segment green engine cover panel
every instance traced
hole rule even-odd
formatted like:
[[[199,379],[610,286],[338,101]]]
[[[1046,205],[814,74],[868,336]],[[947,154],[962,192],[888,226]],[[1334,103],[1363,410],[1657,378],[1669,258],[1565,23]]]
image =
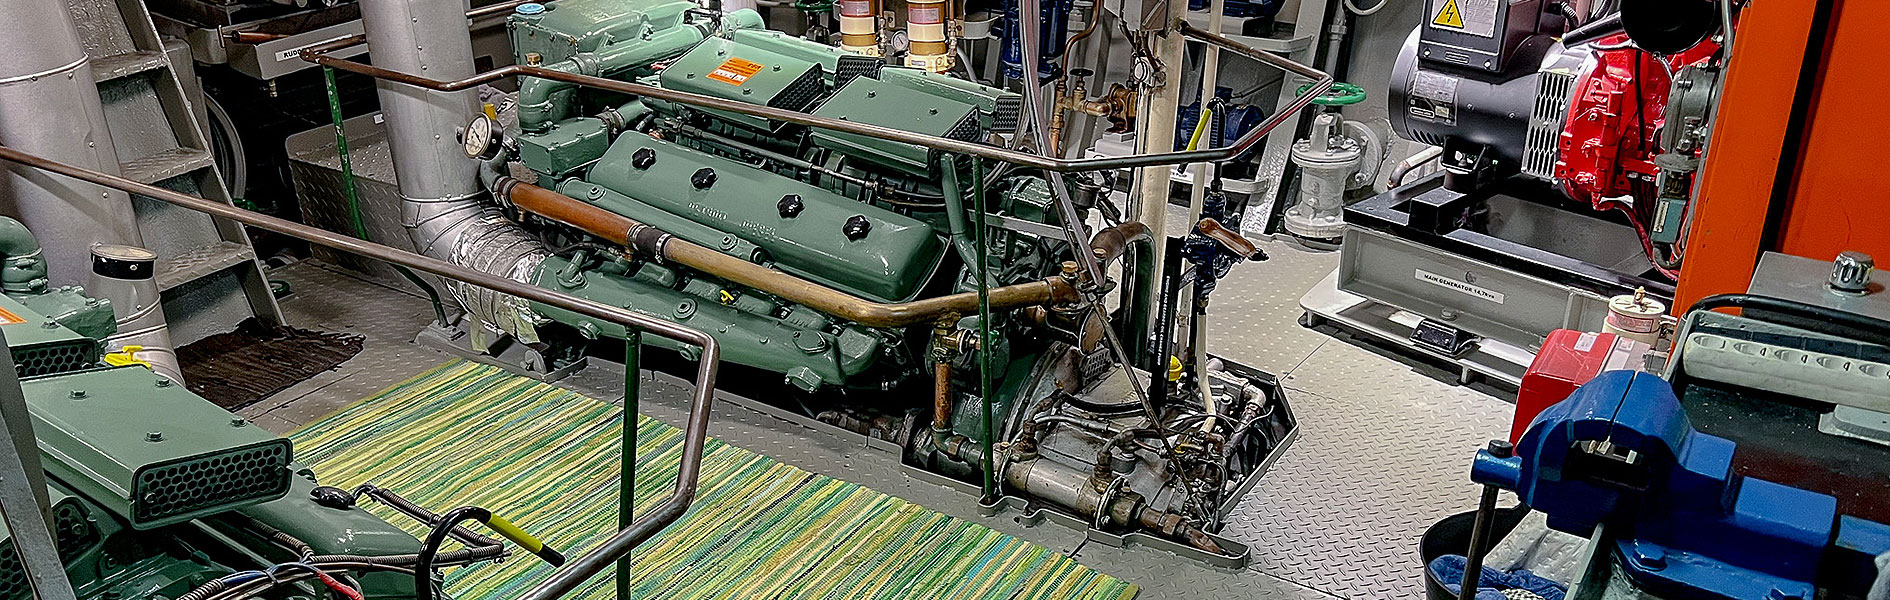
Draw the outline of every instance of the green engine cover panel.
[[[813,111],[816,115],[966,141],[978,141],[983,134],[981,115],[973,104],[908,87],[893,85],[866,77],[855,77]],[[915,145],[872,138],[860,135],[816,129],[813,134],[814,143],[863,159],[920,176],[930,173],[934,156],[931,150]]]
[[[281,497],[289,488],[290,442],[233,416],[225,410],[138,365],[42,377],[22,382],[47,472],[86,496],[120,515],[138,529],[149,529]]]
[[[814,62],[719,37],[712,37],[704,40],[663,70],[660,77],[660,86],[666,89],[688,92],[795,111],[804,111],[826,90],[821,67]],[[704,109],[718,117],[759,129],[771,129],[773,125],[763,118],[724,111]]]
[[[34,377],[83,369],[97,366],[100,354],[98,341],[67,328],[58,317],[45,315],[12,296],[0,296],[0,326],[21,377]],[[27,297],[45,299],[38,305],[63,312],[74,322],[94,322],[100,305],[104,310],[107,336],[116,327],[110,316],[110,303],[101,301],[89,306],[80,294],[51,291],[46,293]]]
[[[735,161],[644,136],[622,135],[587,175],[588,180],[662,210],[687,217],[697,223],[742,237],[765,251],[778,269],[878,301],[904,301],[915,297],[943,258],[943,244],[935,230],[921,221],[869,205]],[[634,167],[632,157],[640,151],[648,151],[653,159],[645,170]],[[849,234],[848,220],[866,224],[863,231],[857,226]],[[648,218],[626,212],[631,219]],[[704,179],[714,180],[699,188]]]
[[[607,45],[621,41],[636,41],[647,32],[672,28],[681,24],[688,10],[697,8],[695,3],[675,0],[559,0],[545,3],[545,11],[535,15],[512,14],[508,19],[508,28],[517,64],[525,64],[526,53],[538,53],[545,64],[561,61],[581,52],[595,52]]]

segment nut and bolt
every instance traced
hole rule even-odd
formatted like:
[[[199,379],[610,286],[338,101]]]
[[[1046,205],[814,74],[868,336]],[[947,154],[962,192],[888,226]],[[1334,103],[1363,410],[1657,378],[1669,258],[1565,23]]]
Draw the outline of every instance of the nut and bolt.
[[[164,435],[158,431],[147,432],[145,436],[145,441],[150,442],[160,442],[164,441]]]

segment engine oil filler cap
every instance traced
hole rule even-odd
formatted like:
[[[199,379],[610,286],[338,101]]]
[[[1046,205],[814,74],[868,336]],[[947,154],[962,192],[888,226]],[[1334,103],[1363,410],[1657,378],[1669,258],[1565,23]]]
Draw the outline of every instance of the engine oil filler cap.
[[[713,186],[717,179],[716,173],[713,168],[703,167],[693,173],[690,180],[693,187],[698,190],[705,190]]]
[[[546,12],[547,8],[543,3],[525,3],[520,5],[515,8],[515,12],[522,15],[537,15]]]
[[[867,236],[871,229],[871,221],[863,215],[855,215],[848,218],[842,229],[843,234],[851,241],[857,241]]]
[[[786,194],[781,197],[777,204],[777,208],[780,216],[786,219],[791,219],[797,217],[804,209],[804,203],[802,197],[797,194]]]
[[[646,170],[653,166],[656,161],[656,155],[655,151],[649,148],[640,148],[632,153],[631,162],[631,166],[638,170]]]

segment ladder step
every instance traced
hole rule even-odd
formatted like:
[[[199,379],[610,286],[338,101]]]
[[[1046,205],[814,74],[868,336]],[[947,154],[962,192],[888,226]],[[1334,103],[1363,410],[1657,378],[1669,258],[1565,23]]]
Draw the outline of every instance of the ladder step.
[[[152,184],[194,171],[212,166],[214,159],[209,151],[179,147],[121,163],[121,173],[124,177],[143,183]]]
[[[166,54],[156,51],[134,51],[126,53],[109,56],[94,60],[91,64],[95,80],[102,83],[167,67]]]
[[[165,291],[255,259],[254,250],[246,245],[225,241],[191,250],[172,256],[163,258],[157,269],[156,280],[159,290]]]

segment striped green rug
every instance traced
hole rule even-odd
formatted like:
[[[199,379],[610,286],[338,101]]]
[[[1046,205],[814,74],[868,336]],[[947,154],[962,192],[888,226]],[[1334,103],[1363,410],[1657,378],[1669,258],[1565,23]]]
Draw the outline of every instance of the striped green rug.
[[[1064,555],[854,484],[810,473],[712,438],[705,449],[698,500],[683,519],[636,551],[637,598],[875,598],[978,599],[1058,598],[1123,599],[1135,596],[1136,587],[1082,566]],[[454,360],[291,434],[299,461],[313,468],[327,484],[346,487],[366,483],[387,487],[424,506],[440,509],[476,503],[510,519],[572,556],[593,547],[615,530],[621,408],[486,366]],[[459,600],[509,600],[547,577],[551,567],[522,554],[502,564],[478,565],[448,572],[446,590]],[[651,510],[668,493],[681,446],[681,431],[647,416],[639,419],[637,510]],[[610,574],[591,581],[575,598],[602,600],[614,597]],[[384,518],[421,535],[416,524],[375,506]]]

